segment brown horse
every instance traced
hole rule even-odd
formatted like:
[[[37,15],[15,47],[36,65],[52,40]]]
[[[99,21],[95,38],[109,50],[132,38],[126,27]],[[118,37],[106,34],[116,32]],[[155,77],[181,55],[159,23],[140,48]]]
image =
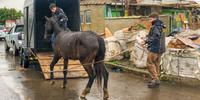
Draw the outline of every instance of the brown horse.
[[[106,69],[103,61],[105,56],[105,44],[104,39],[97,35],[93,32],[87,31],[89,32],[73,32],[68,29],[67,30],[63,30],[59,25],[54,17],[49,18],[47,17],[46,16],[45,33],[44,37],[46,40],[47,35],[51,34],[52,32],[56,33],[56,37],[54,45],[54,56],[50,66],[51,73],[50,74],[50,80],[52,80],[53,82],[54,77],[53,70],[54,66],[62,56],[64,60],[64,72],[63,70],[64,77],[63,88],[65,88],[67,81],[67,75],[68,59],[77,60],[79,60],[83,66],[89,77],[89,80],[85,89],[81,94],[81,98],[85,98],[85,97],[90,91],[95,78],[97,77],[97,80],[98,86],[101,86],[102,76],[104,79],[104,83],[103,87],[104,95],[104,99],[106,99],[109,97],[108,92],[108,88],[107,90],[109,72]]]

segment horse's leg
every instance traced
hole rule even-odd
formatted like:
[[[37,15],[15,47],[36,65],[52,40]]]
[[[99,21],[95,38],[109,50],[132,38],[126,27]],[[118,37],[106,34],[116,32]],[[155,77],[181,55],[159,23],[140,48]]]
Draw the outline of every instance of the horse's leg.
[[[55,65],[58,61],[60,58],[59,56],[55,55],[54,55],[53,59],[50,65],[50,76],[51,84],[53,85],[55,83],[54,80],[54,74],[53,70]]]
[[[88,93],[90,93],[91,88],[93,83],[96,76],[95,72],[92,67],[92,65],[92,61],[90,62],[85,62],[81,61],[82,64],[87,63],[91,63],[91,64],[87,65],[84,65],[84,68],[87,73],[89,77],[89,79],[85,89],[84,90],[81,95],[81,98],[85,98]]]
[[[63,69],[64,79],[62,88],[66,88],[67,80],[67,75],[68,63],[68,59],[65,58],[64,61],[64,71]]]
[[[104,85],[103,89],[104,93],[104,99],[105,99],[109,98],[108,87],[107,89],[108,85],[109,73],[106,68],[103,62],[102,61],[102,66],[104,70],[103,73],[104,81]]]

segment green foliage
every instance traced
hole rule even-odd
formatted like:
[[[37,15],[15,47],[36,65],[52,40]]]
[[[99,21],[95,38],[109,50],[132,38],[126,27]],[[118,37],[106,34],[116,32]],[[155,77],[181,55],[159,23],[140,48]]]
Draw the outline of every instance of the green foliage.
[[[13,8],[7,9],[9,8],[0,8],[0,22],[1,22],[5,23],[6,20],[14,20],[18,19],[22,16],[22,12],[21,11],[17,11],[17,10]]]
[[[146,29],[146,27],[145,26],[141,24],[137,24],[137,29],[139,30]]]
[[[112,60],[108,62],[111,62],[109,63],[115,64],[119,64],[119,61],[115,60]]]

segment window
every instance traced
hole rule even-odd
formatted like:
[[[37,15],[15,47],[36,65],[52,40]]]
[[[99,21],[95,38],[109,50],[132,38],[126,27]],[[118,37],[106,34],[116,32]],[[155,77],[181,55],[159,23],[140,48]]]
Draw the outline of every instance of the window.
[[[91,11],[85,11],[85,15],[86,19],[85,22],[86,20],[86,24],[91,24]]]
[[[23,30],[23,25],[19,25],[21,26],[17,26],[15,32],[22,32]]]
[[[0,26],[0,30],[3,30],[5,28],[2,26]]]
[[[81,11],[80,14],[80,21],[82,25],[84,22],[84,12]]]
[[[108,5],[106,8],[106,17],[120,17],[124,15],[123,6],[118,6]]]

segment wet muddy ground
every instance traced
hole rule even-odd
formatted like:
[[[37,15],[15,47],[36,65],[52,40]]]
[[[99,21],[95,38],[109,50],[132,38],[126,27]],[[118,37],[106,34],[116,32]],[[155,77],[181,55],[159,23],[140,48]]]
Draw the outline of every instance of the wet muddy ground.
[[[66,89],[61,89],[60,87],[62,84],[62,80],[56,80],[55,86],[50,85],[49,81],[45,80],[41,74],[32,69],[28,69],[26,70],[22,69],[19,65],[19,57],[13,57],[10,53],[6,54],[4,51],[4,42],[0,42],[0,100],[80,100],[79,95],[84,88],[88,79],[86,78],[68,79],[68,85]],[[150,89],[146,87],[147,81],[142,80],[144,79],[131,73],[123,72],[116,72],[110,71],[109,90],[110,96],[109,100],[200,100],[200,87],[190,87],[179,84],[164,82],[161,84],[160,88],[154,89]],[[90,94],[87,96],[87,100],[102,100],[102,92],[98,90],[97,86],[98,85],[94,84]]]

